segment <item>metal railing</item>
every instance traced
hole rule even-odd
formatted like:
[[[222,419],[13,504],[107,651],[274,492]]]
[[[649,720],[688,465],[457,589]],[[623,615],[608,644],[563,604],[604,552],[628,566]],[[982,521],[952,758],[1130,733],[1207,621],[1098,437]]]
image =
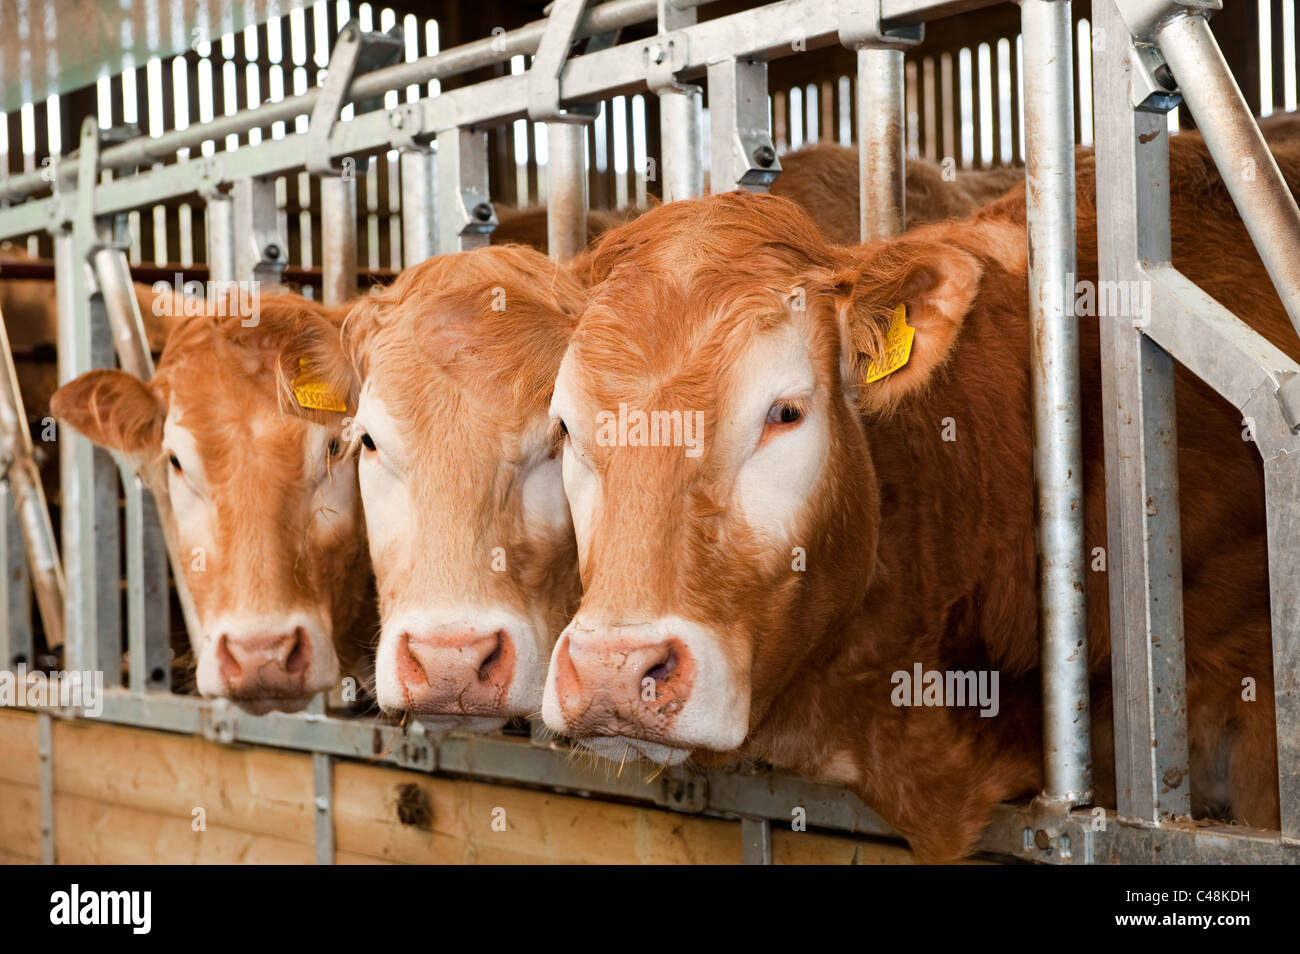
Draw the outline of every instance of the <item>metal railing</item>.
[[[1149,326],[1102,322],[1109,533],[1116,554],[1110,576],[1119,812],[1090,809],[1089,672],[1084,609],[1078,327],[1061,291],[1076,268],[1070,0],[1022,0],[1030,259],[1029,303],[1039,525],[1045,788],[1033,804],[999,809],[979,845],[984,851],[1055,863],[1183,861],[1300,861],[1300,575],[1300,368],[1170,267],[1165,111],[1179,102],[1161,67],[1171,66],[1293,320],[1300,300],[1300,216],[1205,25],[1206,5],[1147,0],[1095,0],[1096,24],[1111,37],[1094,70],[1101,280],[1143,278],[1157,289]],[[325,88],[179,131],[102,148],[95,120],[85,122],[75,158],[60,167],[48,197],[41,177],[19,176],[0,184],[0,196],[22,203],[0,211],[0,239],[47,229],[56,239],[60,382],[114,361],[144,378],[152,371],[122,249],[122,215],[172,198],[198,195],[207,206],[208,261],[213,279],[275,279],[284,265],[270,177],[306,168],[322,179],[323,221],[330,223],[322,280],[328,301],[340,301],[356,287],[355,184],[336,170],[348,159],[399,149],[405,263],[484,244],[496,220],[488,193],[486,128],[524,118],[549,123],[549,240],[555,257],[580,249],[586,232],[585,107],[610,95],[649,91],[659,97],[666,197],[699,196],[706,148],[714,188],[765,189],[781,169],[768,127],[766,63],[839,43],[857,50],[862,236],[888,238],[904,223],[904,51],[920,38],[925,20],[991,5],[988,0],[783,0],[701,23],[694,0],[614,0],[588,9],[584,0],[556,0],[547,20],[429,57],[352,75],[356,47],[369,41],[353,25],[343,29]],[[1282,832],[1188,823],[1187,787],[1161,786],[1166,772],[1187,770],[1175,444],[1159,438],[1172,430],[1174,357],[1255,419],[1266,479]],[[170,693],[167,669],[166,557],[158,516],[168,508],[123,467],[126,505],[129,683],[108,693],[103,717],[109,721],[315,752],[320,860],[331,858],[329,757],[364,757],[416,769],[628,798],[681,810],[742,818],[746,860],[771,861],[771,826],[801,806],[811,826],[889,835],[888,827],[848,792],[781,774],[667,769],[651,784],[578,765],[562,749],[502,736],[430,739],[420,727],[326,716],[321,699],[305,714],[249,716],[223,703]],[[121,655],[117,521],[118,466],[85,439],[67,430],[61,438],[63,602],[39,599],[48,632],[66,621],[67,669],[100,670],[116,686]],[[532,69],[339,122],[345,104],[520,55],[533,55]],[[312,117],[307,131],[232,152],[131,171],[177,149],[305,113]],[[23,498],[22,469],[11,471],[3,487],[0,558],[13,562],[19,526],[37,577],[52,536],[35,521],[14,521],[10,500]],[[31,646],[13,612],[0,641],[5,666]],[[618,29],[657,18],[656,36],[620,45]],[[1258,177],[1251,190],[1237,186],[1233,172],[1249,157]],[[27,449],[5,416],[6,437],[17,461]],[[708,132],[703,127],[701,81],[710,101]],[[21,599],[27,587],[5,584],[5,599]],[[582,56],[568,56],[575,39],[590,38]]]

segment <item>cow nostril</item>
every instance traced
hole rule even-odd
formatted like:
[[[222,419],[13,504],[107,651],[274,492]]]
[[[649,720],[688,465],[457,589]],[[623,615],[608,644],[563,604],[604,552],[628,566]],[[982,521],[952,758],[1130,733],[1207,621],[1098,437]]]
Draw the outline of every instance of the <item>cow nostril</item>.
[[[499,629],[494,635],[493,649],[480,665],[477,671],[479,681],[485,681],[489,679],[496,664],[502,658],[503,632]]]
[[[310,644],[306,634],[302,627],[297,627],[292,636],[291,649],[285,661],[286,672],[293,674],[298,674],[306,671],[310,662]]]
[[[645,676],[649,678],[653,678],[656,682],[660,682],[668,678],[678,667],[678,658],[675,649],[670,648],[667,657],[661,662],[647,670]]]
[[[222,634],[217,638],[216,649],[216,657],[221,675],[228,680],[238,679],[242,675],[242,668],[230,651],[228,645],[228,638],[226,634]]]

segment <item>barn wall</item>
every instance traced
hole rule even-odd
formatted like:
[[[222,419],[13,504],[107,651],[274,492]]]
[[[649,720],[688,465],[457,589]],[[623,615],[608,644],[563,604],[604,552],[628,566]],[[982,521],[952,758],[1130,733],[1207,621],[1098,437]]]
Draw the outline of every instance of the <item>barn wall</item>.
[[[53,724],[55,860],[68,864],[311,863],[315,860],[312,762],[309,755],[261,747],[220,745],[200,738],[92,722],[55,720]],[[342,864],[405,863],[652,863],[737,864],[741,862],[741,823],[612,802],[430,775],[358,762],[334,762],[335,861]],[[34,864],[40,857],[40,796],[36,714],[0,709],[0,863]],[[774,861],[787,864],[906,864],[914,862],[908,849],[892,842],[774,829]],[[194,831],[196,810],[201,809],[206,831]],[[492,828],[504,810],[505,831]]]

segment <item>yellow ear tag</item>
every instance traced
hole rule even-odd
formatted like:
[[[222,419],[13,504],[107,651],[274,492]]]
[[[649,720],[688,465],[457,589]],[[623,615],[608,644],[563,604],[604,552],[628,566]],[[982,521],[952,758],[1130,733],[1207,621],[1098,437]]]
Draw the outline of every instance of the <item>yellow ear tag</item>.
[[[344,400],[324,382],[317,379],[310,373],[306,359],[299,357],[299,372],[292,384],[295,397],[300,406],[307,409],[336,412],[346,412],[347,408]]]
[[[916,329],[907,324],[906,303],[899,303],[894,310],[893,317],[885,338],[884,351],[880,356],[870,361],[866,373],[866,383],[870,384],[893,373],[906,365],[909,361]]]

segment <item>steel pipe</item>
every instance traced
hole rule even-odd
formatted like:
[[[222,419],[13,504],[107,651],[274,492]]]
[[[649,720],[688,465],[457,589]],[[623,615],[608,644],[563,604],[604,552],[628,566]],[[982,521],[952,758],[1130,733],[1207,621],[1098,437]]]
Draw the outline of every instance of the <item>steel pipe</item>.
[[[1078,331],[1074,310],[1073,277],[1076,267],[1073,88],[1073,36],[1070,0],[1021,0],[1025,76],[1025,112],[1031,362],[1040,603],[1040,633],[1043,689],[1044,799],[1078,805],[1091,799],[1091,731],[1084,571],[1083,492]]]
[[[659,92],[660,116],[660,138],[663,156],[659,157],[657,172],[662,178],[662,193],[664,202],[700,197],[704,191],[703,149],[702,128],[703,124],[702,89],[697,86],[686,85],[666,88]]]
[[[400,151],[400,171],[402,239],[402,259],[404,267],[409,268],[436,254],[436,204],[437,200],[436,181],[436,161],[434,152],[430,148],[419,146],[407,146]]]
[[[898,49],[864,48],[857,51],[857,123],[859,147],[860,211],[860,235],[864,242],[887,238],[904,231],[906,222],[904,165],[905,157],[904,52]]]
[[[551,122],[547,124],[548,178],[547,229],[549,256],[557,262],[567,261],[582,251],[586,244],[588,203],[587,152],[587,128],[585,123]]]
[[[320,178],[321,193],[322,285],[323,302],[328,306],[338,306],[356,296],[357,286],[357,226],[356,181],[350,176],[336,174]]]

